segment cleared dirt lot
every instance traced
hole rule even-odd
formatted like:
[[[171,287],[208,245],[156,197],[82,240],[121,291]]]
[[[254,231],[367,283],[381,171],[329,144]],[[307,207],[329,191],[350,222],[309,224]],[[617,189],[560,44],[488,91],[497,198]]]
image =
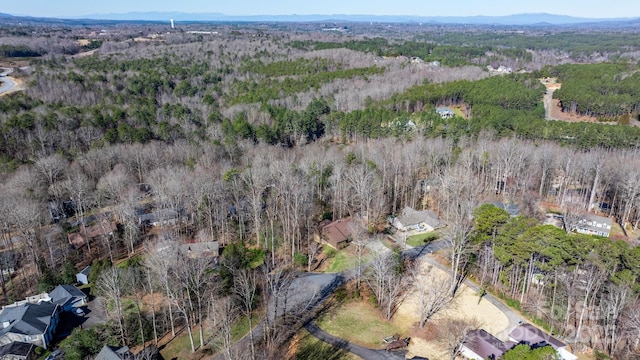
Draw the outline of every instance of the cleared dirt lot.
[[[478,301],[479,298],[476,292],[465,285],[461,286],[456,303],[446,311],[436,315],[432,322],[437,325],[437,323],[445,318],[458,318],[462,319],[475,318],[481,322],[481,327],[490,333],[495,335],[503,331],[509,327],[509,320],[499,309],[488,301],[484,300]],[[438,345],[435,341],[428,341],[415,337],[411,341],[409,348],[409,357],[414,356],[421,356],[429,358],[448,358],[448,354],[446,350]],[[417,300],[416,296],[413,292],[405,300],[399,308],[395,316],[394,323],[400,324],[404,327],[409,328],[415,325],[418,320],[417,315]],[[430,276],[445,277],[449,277],[449,275],[436,267],[432,267],[423,261],[420,265],[420,279],[425,279]]]

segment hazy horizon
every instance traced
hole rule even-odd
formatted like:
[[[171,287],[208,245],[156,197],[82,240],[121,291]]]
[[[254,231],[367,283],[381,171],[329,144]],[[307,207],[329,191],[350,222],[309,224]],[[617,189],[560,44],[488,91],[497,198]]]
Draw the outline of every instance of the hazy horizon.
[[[157,0],[152,2],[116,0],[108,2],[87,2],[83,0],[61,0],[54,2],[47,0],[26,0],[19,2],[11,2],[3,5],[1,12],[17,15],[44,17],[78,17],[105,14],[121,14],[143,12],[210,13],[218,13],[230,16],[309,15],[372,15],[441,17],[500,16],[543,13],[585,18],[623,18],[640,17],[640,2],[629,4],[628,0],[610,0],[604,7],[601,1],[591,0],[571,0],[559,1],[555,0],[521,1],[516,2],[503,0],[497,0],[489,2],[482,2],[475,0],[459,0],[452,6],[449,2],[433,1],[397,0],[393,2],[370,0],[354,0],[347,2],[340,0],[332,0],[301,2],[290,0],[279,0],[268,2],[257,0],[238,0],[233,2],[211,3],[203,3],[198,0],[183,0],[179,2],[164,0]]]

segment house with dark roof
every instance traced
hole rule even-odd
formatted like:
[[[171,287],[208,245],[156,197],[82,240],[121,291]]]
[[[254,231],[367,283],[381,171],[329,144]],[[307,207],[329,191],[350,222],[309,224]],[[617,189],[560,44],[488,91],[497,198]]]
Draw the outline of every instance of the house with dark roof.
[[[83,306],[87,303],[87,295],[75,286],[71,285],[59,285],[53,290],[49,294],[52,303],[60,306],[61,310],[65,312],[69,312],[76,308]]]
[[[52,340],[59,321],[59,312],[60,307],[56,304],[46,302],[42,302],[38,304],[26,303],[19,306],[7,306],[0,313],[0,345],[6,345],[16,341],[35,344],[46,349]]]
[[[97,355],[96,354],[95,360],[130,360],[135,359],[127,346],[121,347],[116,347],[105,345]]]
[[[334,248],[339,249],[346,247],[352,236],[352,228],[354,224],[352,218],[348,217],[331,222],[327,220],[322,222],[319,227],[320,233],[320,241]]]
[[[36,346],[34,344],[17,341],[8,344],[0,346],[0,360],[32,360],[37,358],[35,351]]]
[[[174,225],[178,223],[180,219],[180,214],[176,210],[165,208],[167,209],[159,209],[153,212],[149,213],[140,214],[138,217],[139,223],[140,225],[155,226],[153,227],[160,226]]]
[[[432,210],[425,210],[419,211],[406,206],[398,217],[391,218],[391,225],[401,231],[407,231],[411,230],[422,231],[431,231],[443,227],[444,224]]]
[[[575,360],[578,358],[568,350],[566,344],[536,327],[531,324],[525,323],[515,328],[509,335],[509,340],[518,343],[526,344],[532,347],[550,346],[554,348],[562,360]]]
[[[86,267],[76,274],[76,279],[77,283],[85,285],[89,283],[89,277],[91,269],[91,266],[86,266]]]
[[[486,331],[482,329],[478,329],[469,332],[467,340],[461,345],[461,354],[468,359],[477,360],[482,360],[487,359],[494,360],[498,359],[506,352],[515,346],[516,342],[503,342]]]

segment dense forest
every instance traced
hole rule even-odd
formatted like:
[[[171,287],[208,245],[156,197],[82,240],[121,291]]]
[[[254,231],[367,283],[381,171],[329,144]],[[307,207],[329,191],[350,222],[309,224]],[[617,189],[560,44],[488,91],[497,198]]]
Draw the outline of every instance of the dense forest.
[[[587,346],[618,358],[631,358],[640,352],[638,228],[640,224],[640,127],[631,126],[638,116],[637,34],[560,32],[515,35],[496,31],[407,34],[403,37],[334,34],[321,31],[292,31],[248,25],[243,27],[214,25],[216,34],[160,33],[150,26],[136,26],[97,38],[94,29],[43,29],[55,42],[33,35],[32,28],[1,29],[0,52],[4,62],[29,62],[12,73],[26,84],[26,90],[0,97],[0,206],[3,254],[15,256],[16,272],[0,283],[6,304],[74,280],[74,273],[92,263],[91,291],[109,302],[109,323],[89,330],[77,330],[61,345],[70,360],[96,355],[102,344],[139,345],[188,334],[188,352],[223,358],[273,358],[287,349],[292,336],[314,315],[301,306],[280,305],[298,274],[309,270],[322,251],[314,240],[320,222],[349,216],[366,219],[354,242],[360,268],[364,242],[384,237],[387,217],[407,207],[434,210],[448,226],[439,235],[447,245],[446,258],[453,274],[451,291],[469,277],[543,327],[570,340],[577,350]],[[397,250],[385,266],[396,269],[384,280],[408,286],[384,290],[374,287],[376,260],[354,279],[388,321],[398,295],[416,285],[404,277],[411,269]],[[612,218],[616,229],[608,239],[542,224],[546,211],[564,214],[567,223],[591,212]],[[546,121],[543,97],[546,91],[540,77],[557,76],[563,87],[554,93],[565,111],[595,116],[620,124]],[[216,241],[223,249],[220,259],[188,257],[180,245]],[[241,338],[231,332],[240,320],[265,329],[259,339],[246,329],[245,346],[233,345]],[[160,212],[176,214],[168,226],[143,225],[140,216]],[[518,203],[522,216],[512,217],[489,202]],[[515,66],[513,73],[499,75],[486,70],[487,65]],[[447,106],[456,112],[451,118],[440,116],[435,109]],[[84,235],[86,241],[77,247],[69,240]],[[160,299],[142,307],[136,299]],[[100,229],[97,236],[87,237],[88,228]]]

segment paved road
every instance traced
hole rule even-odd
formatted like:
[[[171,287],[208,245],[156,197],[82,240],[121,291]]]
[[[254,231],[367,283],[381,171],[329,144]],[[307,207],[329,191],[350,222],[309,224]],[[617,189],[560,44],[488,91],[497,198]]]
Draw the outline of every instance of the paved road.
[[[340,349],[348,351],[364,359],[369,360],[405,360],[406,350],[389,352],[382,350],[376,350],[367,348],[348,342],[345,340],[338,338],[327,333],[321,329],[313,322],[309,322],[304,326],[307,331],[314,336],[322,341]]]
[[[291,283],[286,308],[290,310],[296,307],[304,306],[306,311],[310,312],[323,302],[329,296],[344,282],[344,277],[340,274],[310,273],[305,273],[298,277]],[[250,346],[251,336],[248,334],[232,346],[231,354],[245,354],[249,352]],[[256,343],[260,341],[264,335],[264,319],[253,328],[251,332]],[[209,358],[212,360],[225,360],[225,355],[221,351]],[[278,306],[282,310],[285,306]],[[271,318],[274,314],[270,314]]]
[[[14,89],[17,84],[11,77],[1,77],[0,80],[1,83],[0,88],[0,94],[1,94],[14,90]]]

